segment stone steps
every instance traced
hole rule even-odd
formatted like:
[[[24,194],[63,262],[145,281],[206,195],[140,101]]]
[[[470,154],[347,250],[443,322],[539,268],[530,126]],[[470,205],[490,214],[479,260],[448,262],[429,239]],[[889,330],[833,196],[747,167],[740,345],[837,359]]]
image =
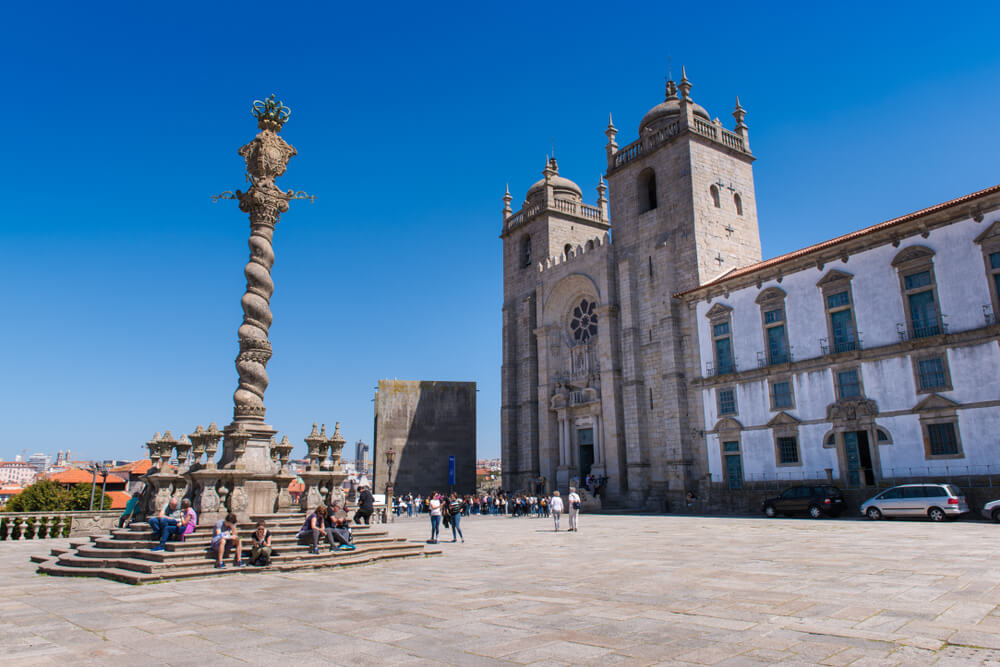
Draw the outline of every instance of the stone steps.
[[[163,551],[150,551],[159,542],[154,539],[147,523],[135,523],[125,529],[113,529],[110,535],[93,536],[88,540],[71,540],[68,547],[52,548],[48,556],[32,556],[31,561],[38,564],[38,572],[58,576],[95,576],[131,584],[241,573],[277,571],[356,565],[387,559],[439,555],[441,550],[427,548],[422,544],[407,543],[405,539],[390,536],[387,530],[362,526],[352,526],[356,550],[350,551],[322,551],[318,554],[309,553],[310,545],[298,543],[297,533],[305,519],[305,515],[266,515],[276,553],[268,567],[233,567],[228,557],[226,569],[214,569],[214,557],[208,550],[211,539],[211,528],[202,527],[184,542],[169,541]],[[255,522],[240,524],[241,531],[246,540],[255,526]]]

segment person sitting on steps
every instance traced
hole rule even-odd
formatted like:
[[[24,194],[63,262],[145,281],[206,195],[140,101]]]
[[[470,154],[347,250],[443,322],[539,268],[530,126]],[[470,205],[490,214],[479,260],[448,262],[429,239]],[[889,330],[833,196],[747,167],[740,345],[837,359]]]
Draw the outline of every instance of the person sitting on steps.
[[[333,511],[328,513],[327,524],[327,529],[337,544],[338,550],[354,550],[353,537],[347,512],[342,509],[338,506],[334,505]]]
[[[336,549],[335,539],[331,531],[327,530],[326,525],[328,510],[326,506],[321,504],[307,517],[304,524],[297,534],[297,538],[301,540],[311,538],[312,545],[309,553],[315,554],[319,554],[319,541],[321,537],[327,540],[331,551]]]
[[[164,551],[167,540],[173,535],[184,535],[192,519],[193,511],[178,510],[178,501],[174,498],[170,498],[155,516],[149,519],[149,524],[154,533],[159,539],[159,544],[151,549],[151,551]],[[190,501],[185,499],[186,509],[190,510]]]
[[[225,567],[223,562],[225,554],[230,548],[235,549],[234,567],[242,567],[242,549],[241,540],[237,533],[238,520],[235,514],[230,513],[223,519],[217,521],[214,528],[210,550],[216,553],[216,563],[215,567],[220,569]]]
[[[265,566],[269,565],[272,554],[271,539],[271,532],[267,529],[265,521],[261,520],[257,522],[256,530],[251,536],[252,542],[250,564],[257,566]]]

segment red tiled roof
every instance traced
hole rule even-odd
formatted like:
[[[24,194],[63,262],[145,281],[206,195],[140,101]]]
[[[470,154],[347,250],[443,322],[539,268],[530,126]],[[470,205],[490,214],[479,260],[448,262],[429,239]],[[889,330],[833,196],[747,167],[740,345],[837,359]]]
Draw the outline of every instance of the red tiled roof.
[[[94,474],[90,471],[77,468],[74,468],[47,476],[47,479],[62,484],[72,484],[91,483],[94,479]],[[108,474],[106,481],[111,484],[120,483],[124,484],[126,480],[114,474]],[[97,482],[101,484],[104,480],[103,475],[97,474]]]
[[[111,509],[124,509],[126,506],[132,494],[121,491],[105,491],[106,495],[111,499],[112,503]]]
[[[122,465],[112,469],[113,472],[119,472],[128,473],[132,475],[142,475],[147,473],[152,466],[152,461],[148,458]]]
[[[980,197],[995,193],[1000,192],[1000,184],[944,202],[859,230],[754,264],[734,270],[699,286],[673,295],[678,297],[714,285],[723,283],[731,279],[749,274],[800,257],[901,224],[931,213],[964,203]]]

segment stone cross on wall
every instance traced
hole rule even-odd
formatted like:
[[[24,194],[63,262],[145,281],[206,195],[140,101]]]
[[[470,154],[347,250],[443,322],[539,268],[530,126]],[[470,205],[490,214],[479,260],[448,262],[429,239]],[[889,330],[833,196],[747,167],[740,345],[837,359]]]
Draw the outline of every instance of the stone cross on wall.
[[[721,253],[718,253],[716,258],[715,259],[719,264],[721,268],[721,266],[724,262],[725,261]]]

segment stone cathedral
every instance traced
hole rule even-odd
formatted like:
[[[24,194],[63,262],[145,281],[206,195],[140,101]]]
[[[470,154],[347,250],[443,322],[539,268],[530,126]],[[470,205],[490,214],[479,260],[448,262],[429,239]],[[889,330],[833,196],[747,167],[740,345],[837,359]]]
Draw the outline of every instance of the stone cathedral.
[[[692,490],[723,508],[755,510],[744,491],[761,481],[816,482],[859,491],[930,479],[993,486],[1000,421],[1000,184],[762,261],[751,154],[744,109],[736,101],[734,130],[728,130],[691,99],[691,83],[683,75],[679,83],[667,81],[665,100],[645,113],[634,141],[620,148],[613,122],[606,127],[607,184],[598,182],[596,205],[584,204],[580,187],[561,175],[552,158],[516,213],[506,192],[502,228],[504,280],[501,446],[505,489],[537,489],[541,481],[562,490],[591,473],[608,479],[603,499],[611,506],[660,508]]]
[[[664,100],[644,114],[635,140],[620,148],[611,118],[606,130],[607,184],[598,183],[596,205],[585,204],[580,187],[560,175],[556,159],[548,159],[540,180],[530,187],[519,211],[512,211],[510,193],[505,194],[502,231],[504,283],[501,445],[505,489],[530,489],[544,476],[552,488],[564,489],[589,473],[607,477],[606,499],[613,504],[639,506],[682,493],[704,474],[689,433],[699,422],[689,412],[686,375],[693,342],[685,332],[680,304],[673,297],[735,268],[761,261],[761,252],[755,205],[753,170],[745,113],[737,101],[734,130],[727,129],[691,98],[691,84],[684,74],[679,82],[667,81]]]

